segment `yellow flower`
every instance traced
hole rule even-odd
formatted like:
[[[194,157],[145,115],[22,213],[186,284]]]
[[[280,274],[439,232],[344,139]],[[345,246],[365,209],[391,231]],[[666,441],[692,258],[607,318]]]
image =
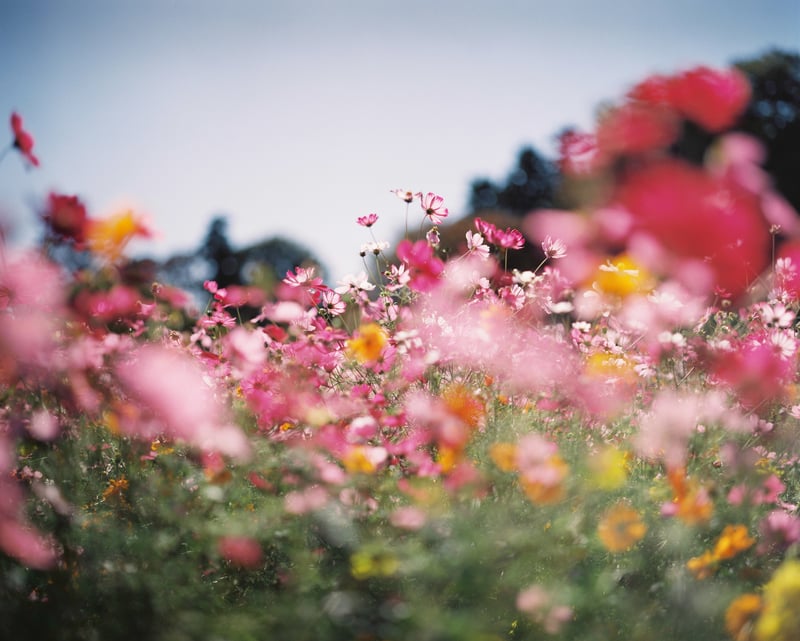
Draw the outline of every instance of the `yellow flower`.
[[[601,489],[608,490],[617,489],[623,485],[627,479],[628,469],[628,459],[629,457],[627,453],[613,446],[607,446],[589,459],[589,465],[592,475],[592,483]]]
[[[598,525],[598,535],[605,548],[611,552],[623,552],[628,550],[636,543],[643,538],[647,531],[647,527],[636,510],[625,504],[620,503],[608,509]]]
[[[725,629],[734,641],[751,641],[753,638],[754,624],[756,619],[762,608],[762,600],[759,595],[752,593],[746,593],[733,600],[728,607],[725,614]]]
[[[354,553],[351,557],[351,575],[358,580],[363,580],[371,577],[390,576],[394,574],[399,567],[399,562],[395,557],[387,553],[366,552],[362,551]]]
[[[348,473],[363,473],[370,474],[378,468],[368,455],[368,452],[364,446],[352,446],[344,456],[342,461]]]
[[[377,361],[380,357],[387,342],[388,338],[386,332],[376,323],[369,323],[360,326],[353,338],[347,341],[346,348],[349,355],[360,363],[368,363]]]
[[[776,570],[771,579],[764,588],[763,596],[764,608],[761,616],[756,623],[756,634],[755,638],[759,641],[797,641],[800,637],[800,574],[800,561],[793,559],[786,561]]]
[[[586,373],[593,378],[610,379],[618,380],[622,382],[634,382],[637,377],[634,367],[630,360],[623,355],[600,352],[596,352],[587,357],[585,368]]]
[[[653,278],[650,273],[637,264],[628,254],[623,254],[613,259],[609,259],[605,264],[599,266],[594,277],[594,284],[602,292],[623,298],[635,293],[645,293],[653,289]]]

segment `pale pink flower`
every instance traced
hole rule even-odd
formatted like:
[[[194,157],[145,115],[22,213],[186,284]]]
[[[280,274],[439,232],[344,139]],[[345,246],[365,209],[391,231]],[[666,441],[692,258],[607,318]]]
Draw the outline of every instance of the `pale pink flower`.
[[[413,192],[400,189],[395,189],[389,191],[402,200],[407,203],[411,203],[415,198],[422,198],[422,192]]]
[[[432,224],[436,225],[441,224],[448,215],[448,209],[443,206],[444,201],[443,197],[431,192],[429,192],[420,198],[420,204],[426,215],[430,220]]]
[[[342,295],[354,290],[357,291],[371,291],[375,289],[375,285],[369,281],[369,279],[365,272],[361,271],[357,275],[347,274],[339,281],[339,287],[334,288],[336,292]]]
[[[467,254],[474,254],[485,260],[490,256],[490,249],[488,245],[484,244],[484,237],[479,233],[473,233],[470,229],[466,232]]]
[[[269,338],[259,329],[250,331],[241,326],[233,328],[223,339],[224,347],[224,354],[233,367],[234,374],[239,378],[245,377],[251,374],[262,366],[267,357],[266,343]]]
[[[33,412],[29,423],[27,427],[30,434],[39,441],[50,441],[56,438],[60,432],[60,427],[57,418],[51,413],[44,409],[40,409]]]
[[[542,249],[546,258],[551,259],[559,259],[564,258],[567,254],[566,246],[562,240],[553,238],[547,234],[541,244]]]
[[[329,497],[326,489],[318,485],[313,485],[303,490],[293,491],[286,494],[284,501],[284,509],[291,514],[300,515],[321,509],[327,504]]]
[[[140,407],[152,414],[151,421],[144,419],[131,423],[122,422],[121,429],[134,436],[151,439],[158,435],[159,429],[171,437],[185,442],[202,450],[218,452],[242,460],[248,460],[250,453],[250,446],[244,433],[237,427],[227,422],[220,400],[215,397],[213,388],[206,382],[204,375],[197,362],[188,355],[173,349],[152,344],[137,348],[124,360],[117,364],[116,373],[125,393],[138,403]]]
[[[427,520],[427,514],[420,508],[413,506],[408,506],[395,509],[390,516],[390,520],[391,524],[400,529],[415,531],[421,529],[425,524]]]

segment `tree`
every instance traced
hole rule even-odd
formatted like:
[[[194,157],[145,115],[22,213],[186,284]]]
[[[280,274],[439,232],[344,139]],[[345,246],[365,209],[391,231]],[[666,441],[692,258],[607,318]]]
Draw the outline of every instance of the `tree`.
[[[559,173],[554,163],[546,159],[532,147],[526,146],[519,153],[516,166],[508,175],[504,184],[498,185],[485,178],[479,178],[472,182],[469,202],[470,208],[473,213],[491,209],[505,211],[515,216],[520,217],[538,208],[551,207],[559,179]]]

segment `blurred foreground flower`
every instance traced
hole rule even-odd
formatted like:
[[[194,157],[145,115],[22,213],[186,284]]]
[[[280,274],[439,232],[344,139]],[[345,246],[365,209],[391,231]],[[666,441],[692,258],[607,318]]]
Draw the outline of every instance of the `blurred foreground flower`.
[[[129,210],[106,218],[94,220],[89,224],[86,234],[89,248],[92,252],[111,261],[118,260],[127,244],[135,237],[149,238],[153,236],[153,232],[147,224],[143,217],[139,216]]]

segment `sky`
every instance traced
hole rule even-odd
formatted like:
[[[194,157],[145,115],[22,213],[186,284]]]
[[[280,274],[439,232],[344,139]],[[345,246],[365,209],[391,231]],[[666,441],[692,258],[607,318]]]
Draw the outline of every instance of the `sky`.
[[[503,181],[524,145],[533,145],[548,157],[554,154],[554,135],[567,125],[590,129],[596,109],[650,73],[670,73],[697,65],[722,66],[775,48],[800,51],[800,1],[787,0],[338,0],[0,0],[0,121],[17,110],[35,139],[41,168],[28,171],[15,153],[0,161],[0,211],[16,231],[16,244],[34,242],[36,212],[50,191],[79,195],[96,218],[128,207],[149,216],[160,237],[132,247],[134,253],[160,257],[197,248],[214,216],[227,215],[229,236],[236,248],[278,235],[307,246],[327,268],[332,282],[360,268],[359,247],[373,239],[355,218],[374,212],[381,218],[373,229],[378,240],[396,241],[404,226],[405,206],[390,190],[430,191],[442,195],[453,219],[466,213],[470,181],[480,177]],[[415,204],[410,219],[417,222],[423,213]]]

